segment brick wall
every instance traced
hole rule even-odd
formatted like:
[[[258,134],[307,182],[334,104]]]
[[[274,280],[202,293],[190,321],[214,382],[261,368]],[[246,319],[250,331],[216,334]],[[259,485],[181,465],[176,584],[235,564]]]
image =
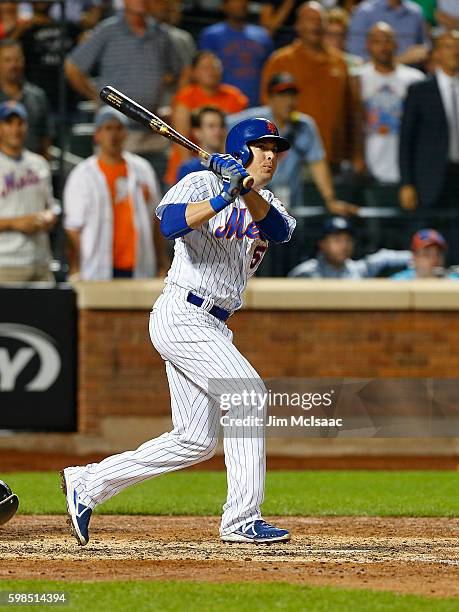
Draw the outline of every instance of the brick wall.
[[[236,345],[264,377],[291,376],[318,377],[322,376],[387,377],[456,377],[459,370],[459,312],[411,311],[266,311],[244,310],[230,320]],[[98,434],[100,416],[156,416],[169,414],[169,395],[163,362],[151,345],[148,334],[148,312],[136,310],[84,310],[80,311],[79,332],[79,432]]]

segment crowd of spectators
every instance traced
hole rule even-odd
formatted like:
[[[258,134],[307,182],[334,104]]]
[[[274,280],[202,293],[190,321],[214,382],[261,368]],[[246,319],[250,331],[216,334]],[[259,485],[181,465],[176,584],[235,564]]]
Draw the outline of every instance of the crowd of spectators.
[[[0,280],[45,280],[51,255],[47,231],[65,228],[69,274],[85,279],[163,275],[169,259],[152,211],[166,188],[188,173],[201,169],[199,158],[102,105],[98,93],[103,85],[110,84],[151,110],[165,117],[177,130],[211,152],[223,150],[226,130],[242,119],[260,116],[269,117],[293,146],[281,156],[271,188],[292,212],[307,215],[312,192],[328,217],[317,239],[317,256],[295,266],[288,276],[358,278],[388,274],[409,266],[393,278],[436,276],[458,277],[446,265],[459,264],[459,0],[268,0],[256,3],[240,0],[70,0],[65,3],[65,15],[60,15],[60,4],[47,2],[0,2]],[[381,249],[360,259],[353,259],[354,225],[368,208],[399,210],[399,227],[406,239],[406,250]],[[63,215],[56,221],[50,170],[52,143],[71,149],[74,125],[86,121],[89,107],[92,117],[94,154],[78,163],[65,177],[65,187],[53,195],[61,199]]]

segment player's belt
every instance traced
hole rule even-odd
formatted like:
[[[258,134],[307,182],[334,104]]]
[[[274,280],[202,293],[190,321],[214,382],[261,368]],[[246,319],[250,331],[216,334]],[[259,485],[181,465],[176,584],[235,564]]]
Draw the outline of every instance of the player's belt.
[[[226,321],[230,316],[230,312],[218,306],[214,305],[208,312],[217,318],[222,321]],[[205,300],[202,298],[196,295],[191,292],[189,292],[186,299],[190,303],[196,306],[201,307]]]

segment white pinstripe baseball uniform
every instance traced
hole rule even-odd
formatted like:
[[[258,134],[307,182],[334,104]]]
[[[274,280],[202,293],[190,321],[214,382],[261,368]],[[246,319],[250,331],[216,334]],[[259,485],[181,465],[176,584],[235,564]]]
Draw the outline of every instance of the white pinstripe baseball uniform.
[[[150,335],[152,342],[165,361],[171,396],[173,430],[143,444],[138,449],[107,458],[98,464],[90,464],[82,471],[76,489],[82,503],[91,507],[108,499],[130,485],[163,473],[192,465],[212,456],[215,450],[221,413],[217,397],[209,388],[209,380],[231,379],[231,391],[242,390],[250,379],[252,389],[263,393],[264,386],[257,372],[232,344],[232,333],[224,322],[208,312],[215,305],[231,312],[242,305],[241,295],[249,278],[259,265],[267,247],[241,197],[199,228],[176,240],[174,260],[167,276],[165,289],[155,304],[150,319]],[[224,508],[220,532],[224,535],[261,516],[260,506],[263,500],[265,475],[265,436],[231,435],[231,431],[224,429],[224,447],[228,478],[228,495]],[[186,176],[166,194],[156,210],[159,218],[167,205],[203,201],[221,193],[221,182],[212,172],[202,171]],[[289,228],[289,239],[296,223],[270,191],[260,190],[260,195],[283,214]],[[231,406],[231,416],[261,416],[256,407]],[[186,301],[190,291],[205,300],[201,308]]]

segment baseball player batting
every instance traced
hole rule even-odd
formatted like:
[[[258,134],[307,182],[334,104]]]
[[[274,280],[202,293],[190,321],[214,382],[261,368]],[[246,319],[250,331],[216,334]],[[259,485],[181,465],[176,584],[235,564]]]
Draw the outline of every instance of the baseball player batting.
[[[240,122],[229,131],[226,142],[226,154],[213,154],[208,163],[209,169],[187,175],[166,193],[156,210],[162,233],[167,239],[175,239],[175,254],[161,295],[153,306],[149,327],[151,341],[165,362],[171,397],[173,430],[143,444],[137,449],[109,457],[100,462],[78,467],[67,467],[61,474],[72,532],[81,546],[88,544],[90,516],[94,508],[129,486],[161,474],[189,466],[210,458],[215,452],[220,421],[219,397],[211,389],[210,381],[231,380],[232,388],[240,390],[248,379],[255,393],[263,393],[265,388],[257,372],[232,343],[232,333],[225,322],[242,304],[241,297],[249,278],[258,268],[270,242],[281,243],[289,240],[297,222],[266,187],[275,172],[279,153],[289,148],[289,142],[280,136],[276,126],[266,119],[256,118]],[[224,447],[228,489],[220,530],[221,540],[228,542],[272,543],[290,539],[290,532],[264,522],[260,509],[264,496],[266,463],[264,431],[255,435],[232,435],[224,429]],[[260,416],[260,406],[231,406],[229,412],[236,417]],[[251,189],[244,188],[243,181],[250,175],[255,180]]]

